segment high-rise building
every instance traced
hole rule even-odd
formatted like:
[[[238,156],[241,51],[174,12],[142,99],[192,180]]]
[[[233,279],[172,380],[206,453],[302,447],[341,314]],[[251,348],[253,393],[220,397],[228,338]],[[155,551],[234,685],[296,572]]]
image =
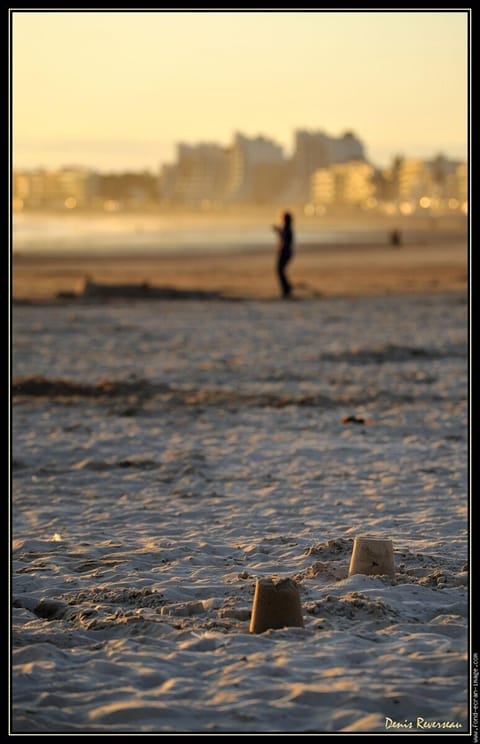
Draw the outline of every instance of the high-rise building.
[[[315,205],[330,206],[334,204],[336,199],[335,186],[335,176],[332,168],[319,168],[311,175],[311,200]]]
[[[180,143],[177,147],[177,160],[175,166],[165,166],[161,178],[160,189],[163,198],[186,204],[197,204],[206,200],[223,200],[225,193],[229,169],[229,156],[226,149],[216,144],[202,143],[195,145]]]
[[[346,132],[340,137],[336,138],[328,135],[321,131],[296,130],[294,134],[295,139],[292,161],[292,181],[290,190],[291,198],[300,201],[306,201],[310,198],[311,180],[312,174],[319,169],[326,168],[335,163],[341,163],[349,161],[365,161],[364,145],[358,140],[352,132]]]
[[[230,166],[226,194],[227,198],[232,201],[251,201],[256,199],[256,195],[260,188],[263,197],[271,189],[272,195],[278,188],[278,179],[282,180],[286,164],[282,147],[273,141],[262,136],[250,138],[236,132],[233,144],[229,150]]]
[[[16,203],[31,207],[85,207],[95,195],[97,186],[97,178],[95,173],[87,169],[78,167],[66,167],[56,170],[38,169],[31,171],[20,171],[14,173],[13,184],[13,198]]]
[[[311,199],[317,205],[359,206],[365,203],[373,196],[375,188],[373,183],[374,167],[363,161],[348,161],[350,162],[335,163],[328,168],[318,169],[312,176],[311,182],[312,186]]]
[[[405,158],[400,161],[396,170],[397,189],[398,199],[402,202],[411,202],[415,205],[423,196],[431,194],[433,182],[431,170],[426,161],[420,159],[410,158]]]

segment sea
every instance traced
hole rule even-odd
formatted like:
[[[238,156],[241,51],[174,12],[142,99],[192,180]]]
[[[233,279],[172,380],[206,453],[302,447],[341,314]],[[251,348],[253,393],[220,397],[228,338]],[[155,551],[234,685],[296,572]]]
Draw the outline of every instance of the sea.
[[[265,212],[260,215],[149,213],[79,213],[16,212],[12,218],[11,249],[13,254],[55,255],[70,254],[95,255],[104,254],[127,255],[133,251],[148,255],[210,250],[216,251],[254,250],[271,246],[275,239],[272,226],[280,221],[280,213],[272,209],[272,214]],[[330,245],[374,245],[388,243],[392,229],[399,227],[391,220],[374,221],[363,219],[342,221],[300,217],[295,223],[296,241],[301,244]],[[426,242],[462,237],[465,233],[465,222],[445,224],[433,219],[429,221],[413,220],[401,227],[403,236],[410,242]]]

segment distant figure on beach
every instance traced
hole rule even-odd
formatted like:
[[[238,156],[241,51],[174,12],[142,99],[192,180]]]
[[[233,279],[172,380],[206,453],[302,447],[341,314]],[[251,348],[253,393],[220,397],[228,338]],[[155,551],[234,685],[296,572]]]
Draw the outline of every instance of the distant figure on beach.
[[[293,218],[290,212],[283,213],[283,226],[272,225],[274,230],[278,236],[277,261],[277,274],[279,279],[282,297],[289,298],[292,292],[292,285],[286,274],[286,267],[291,260],[293,255],[294,236],[293,227]]]
[[[391,232],[390,237],[390,242],[392,246],[399,246],[401,243],[401,235],[400,231],[395,229]]]

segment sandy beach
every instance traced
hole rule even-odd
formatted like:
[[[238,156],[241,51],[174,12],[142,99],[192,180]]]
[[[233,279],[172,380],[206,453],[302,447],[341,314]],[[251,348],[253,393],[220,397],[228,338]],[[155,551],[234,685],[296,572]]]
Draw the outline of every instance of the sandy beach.
[[[451,736],[478,744],[479,668],[475,603],[474,377],[470,93],[471,8],[148,8],[9,8],[9,90],[8,287],[7,697],[6,736],[57,738],[181,737],[360,738]]]
[[[139,252],[113,258],[106,256],[55,256],[14,255],[12,262],[12,295],[18,299],[52,299],[60,292],[81,293],[87,276],[98,282],[117,284],[148,282],[152,285],[221,292],[228,296],[263,299],[278,297],[278,286],[274,266],[274,248],[250,247],[244,250],[233,250],[228,252],[210,251],[152,255]],[[465,240],[429,243],[411,243],[397,248],[386,245],[329,244],[323,245],[305,244],[298,247],[289,272],[295,287],[295,295],[301,298],[318,297],[363,296],[402,293],[465,291],[467,280],[468,249]]]
[[[297,253],[291,270],[298,302],[271,301],[279,296],[270,252],[125,258],[117,259],[16,256],[13,263],[12,372],[11,734],[190,734],[469,733],[469,706],[468,339],[467,246],[446,242],[438,245],[309,247]],[[59,292],[80,293],[86,276],[111,284],[147,281],[156,285],[219,291],[240,300],[54,300]],[[299,589],[303,625],[252,633],[249,626],[256,581],[263,578],[292,579]],[[365,535],[393,541],[394,574],[348,574],[355,538]]]

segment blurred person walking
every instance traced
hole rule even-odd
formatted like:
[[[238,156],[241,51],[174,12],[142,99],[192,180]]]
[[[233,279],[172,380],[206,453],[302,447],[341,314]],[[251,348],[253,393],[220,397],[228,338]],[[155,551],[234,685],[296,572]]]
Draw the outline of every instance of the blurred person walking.
[[[293,256],[294,239],[293,222],[293,216],[288,212],[284,212],[283,217],[283,226],[273,225],[272,227],[278,236],[277,257],[277,261],[276,268],[278,277],[280,284],[281,294],[283,298],[290,298],[292,293],[292,285],[286,274],[286,268]]]

